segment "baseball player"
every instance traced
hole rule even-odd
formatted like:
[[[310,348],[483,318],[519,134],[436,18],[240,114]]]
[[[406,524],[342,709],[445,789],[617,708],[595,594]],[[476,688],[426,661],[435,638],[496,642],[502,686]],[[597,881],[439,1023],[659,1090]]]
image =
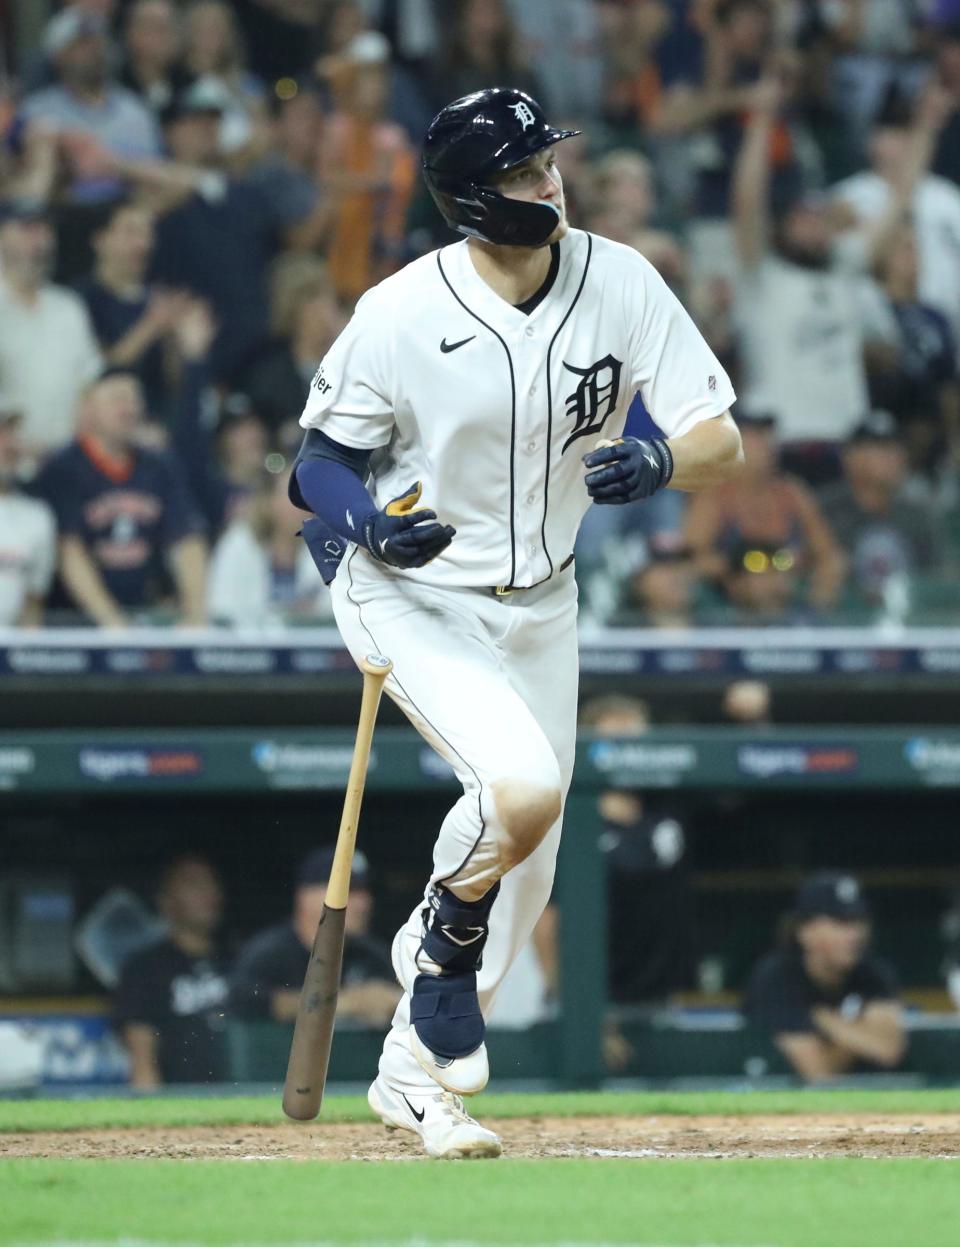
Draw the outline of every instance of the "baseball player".
[[[308,531],[328,579],[344,546],[309,531],[327,526],[348,544],[331,586],[335,616],[346,645],[357,659],[372,650],[388,654],[395,665],[385,688],[422,735],[453,767],[465,790],[440,826],[426,895],[393,940],[392,964],[404,989],[368,1100],[388,1128],[415,1132],[433,1157],[496,1156],[500,1140],[466,1113],[461,1096],[481,1091],[488,1077],[484,1019],[509,964],[528,938],[549,897],[574,755],[578,669],[573,541],[587,507],[637,502],[667,486],[692,491],[727,478],[741,462],[740,440],[728,410],[736,396],[723,369],[655,270],[634,250],[568,226],[555,148],[577,131],[552,129],[535,100],[519,90],[490,89],[458,99],[436,115],[425,137],[422,172],[446,224],[468,237],[416,260],[366,293],[314,377],[301,423],[308,430],[290,483],[293,501],[317,515]],[[644,441],[621,437],[629,404],[638,390],[666,437]]]

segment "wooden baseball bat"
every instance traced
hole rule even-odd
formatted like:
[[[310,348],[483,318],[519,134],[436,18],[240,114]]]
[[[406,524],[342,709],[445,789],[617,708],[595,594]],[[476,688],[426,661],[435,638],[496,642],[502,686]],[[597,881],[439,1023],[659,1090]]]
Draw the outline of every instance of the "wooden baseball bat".
[[[327,891],[300,998],[283,1093],[283,1109],[287,1116],[299,1121],[313,1120],[320,1110],[328,1069],[342,967],[346,910],[359,816],[368,768],[375,721],[385,679],[393,668],[390,660],[380,655],[368,655],[360,665],[363,676],[362,702],[352,760]]]

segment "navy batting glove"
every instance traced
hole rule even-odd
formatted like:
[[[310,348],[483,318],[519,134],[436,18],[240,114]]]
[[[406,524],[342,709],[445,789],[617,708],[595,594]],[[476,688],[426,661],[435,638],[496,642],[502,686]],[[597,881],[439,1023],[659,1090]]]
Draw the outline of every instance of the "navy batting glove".
[[[423,566],[443,551],[450,543],[456,531],[452,526],[439,524],[434,511],[416,507],[423,489],[418,481],[402,495],[388,503],[382,511],[373,512],[363,520],[361,529],[365,546],[376,560],[400,568],[414,568]]]
[[[665,441],[661,439],[642,440],[628,436],[603,445],[582,457],[585,466],[594,470],[586,475],[585,482],[589,495],[596,503],[606,505],[621,505],[650,496],[668,484],[673,472],[673,457]]]

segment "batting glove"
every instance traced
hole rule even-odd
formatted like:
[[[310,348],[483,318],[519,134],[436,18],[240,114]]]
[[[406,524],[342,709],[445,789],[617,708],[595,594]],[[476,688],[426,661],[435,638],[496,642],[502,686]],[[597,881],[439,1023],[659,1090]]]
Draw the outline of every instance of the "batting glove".
[[[390,501],[383,510],[371,513],[362,523],[363,542],[371,555],[378,561],[400,568],[414,568],[424,566],[444,550],[450,543],[456,531],[452,526],[439,524],[434,510],[416,507],[422,492],[421,482],[417,482],[402,495]]]
[[[589,495],[596,503],[604,505],[621,505],[650,496],[668,484],[673,472],[673,457],[665,441],[661,439],[642,440],[628,437],[614,441],[600,442],[595,450],[582,457],[585,466],[594,470],[586,475],[585,482]]]

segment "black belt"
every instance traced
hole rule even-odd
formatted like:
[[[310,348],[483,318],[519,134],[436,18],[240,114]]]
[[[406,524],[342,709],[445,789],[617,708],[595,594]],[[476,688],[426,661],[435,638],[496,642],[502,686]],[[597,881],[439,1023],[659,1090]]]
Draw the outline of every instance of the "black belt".
[[[551,576],[531,586],[500,586],[490,587],[489,592],[499,598],[507,597],[515,593],[527,592],[546,583],[556,575],[563,572],[573,564],[575,554],[571,553]]]

